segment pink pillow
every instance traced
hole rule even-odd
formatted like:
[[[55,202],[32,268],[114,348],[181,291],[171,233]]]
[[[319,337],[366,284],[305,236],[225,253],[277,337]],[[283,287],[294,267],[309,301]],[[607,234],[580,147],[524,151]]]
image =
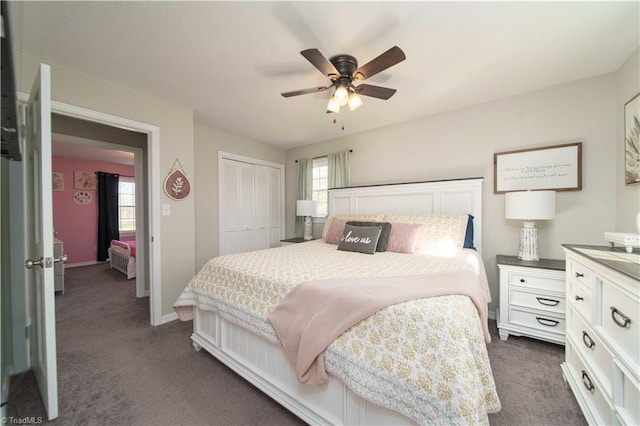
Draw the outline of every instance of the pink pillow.
[[[347,220],[348,219],[340,219],[334,217],[331,223],[328,231],[326,237],[326,243],[333,244],[340,244],[340,239],[343,233]]]
[[[422,224],[392,223],[387,247],[387,251],[410,254],[414,253],[420,232],[423,226]]]

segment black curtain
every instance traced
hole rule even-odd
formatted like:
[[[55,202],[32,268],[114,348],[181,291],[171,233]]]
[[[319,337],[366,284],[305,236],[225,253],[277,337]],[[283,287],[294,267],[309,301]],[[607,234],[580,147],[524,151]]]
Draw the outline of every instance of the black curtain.
[[[108,249],[112,240],[119,240],[119,220],[118,197],[119,175],[103,172],[96,172],[97,177],[98,211],[98,227],[97,250],[97,261],[106,261],[108,258]]]

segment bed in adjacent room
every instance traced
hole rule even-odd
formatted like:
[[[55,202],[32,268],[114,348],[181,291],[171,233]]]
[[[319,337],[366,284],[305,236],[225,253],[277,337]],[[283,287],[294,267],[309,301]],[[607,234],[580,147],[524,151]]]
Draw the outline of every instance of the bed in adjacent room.
[[[127,276],[127,279],[131,279],[136,277],[136,242],[132,240],[121,241],[119,240],[112,240],[108,251],[109,261],[112,268],[121,272]]]
[[[222,256],[210,260],[191,281],[174,306],[181,320],[194,319],[193,343],[197,350],[202,347],[308,423],[335,424],[487,424],[489,413],[501,409],[485,345],[490,341],[486,315],[490,295],[481,256],[482,179],[459,180],[330,190],[330,217],[325,225],[322,239],[283,247]],[[370,241],[363,233],[373,232],[378,243],[383,227],[377,224],[388,223],[387,245],[391,250],[378,251],[377,244],[369,255],[345,246],[345,241]],[[370,299],[361,297],[384,287],[386,292],[380,299],[394,299],[393,305],[377,307],[373,313],[366,313]],[[348,306],[363,308],[364,316],[345,321],[338,313],[359,311]],[[319,337],[323,328],[330,328],[325,344]],[[403,299],[401,287],[417,294]],[[338,293],[346,293],[347,306],[340,308],[344,300]],[[335,319],[335,325],[324,320],[313,322],[319,318]]]

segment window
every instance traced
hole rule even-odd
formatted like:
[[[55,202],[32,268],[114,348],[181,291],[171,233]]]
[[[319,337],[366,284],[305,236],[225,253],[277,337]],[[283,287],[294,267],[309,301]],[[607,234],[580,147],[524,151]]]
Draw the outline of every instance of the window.
[[[135,232],[136,228],[135,217],[135,182],[134,178],[120,176],[119,183],[118,203],[119,209],[119,232]]]
[[[312,177],[313,181],[312,188],[312,200],[316,201],[317,203],[316,217],[326,217],[328,212],[328,162],[327,157],[322,157],[313,159],[313,173]]]

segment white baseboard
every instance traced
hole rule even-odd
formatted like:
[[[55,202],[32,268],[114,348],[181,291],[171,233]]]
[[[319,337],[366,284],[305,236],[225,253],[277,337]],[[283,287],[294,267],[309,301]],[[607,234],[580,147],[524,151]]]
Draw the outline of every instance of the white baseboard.
[[[173,312],[173,313],[168,314],[161,317],[155,326],[165,324],[173,321],[178,320],[178,318],[177,313]]]
[[[80,262],[68,264],[65,264],[65,268],[71,268],[85,266],[89,266],[94,265],[107,263],[107,261],[86,261],[84,262]]]

